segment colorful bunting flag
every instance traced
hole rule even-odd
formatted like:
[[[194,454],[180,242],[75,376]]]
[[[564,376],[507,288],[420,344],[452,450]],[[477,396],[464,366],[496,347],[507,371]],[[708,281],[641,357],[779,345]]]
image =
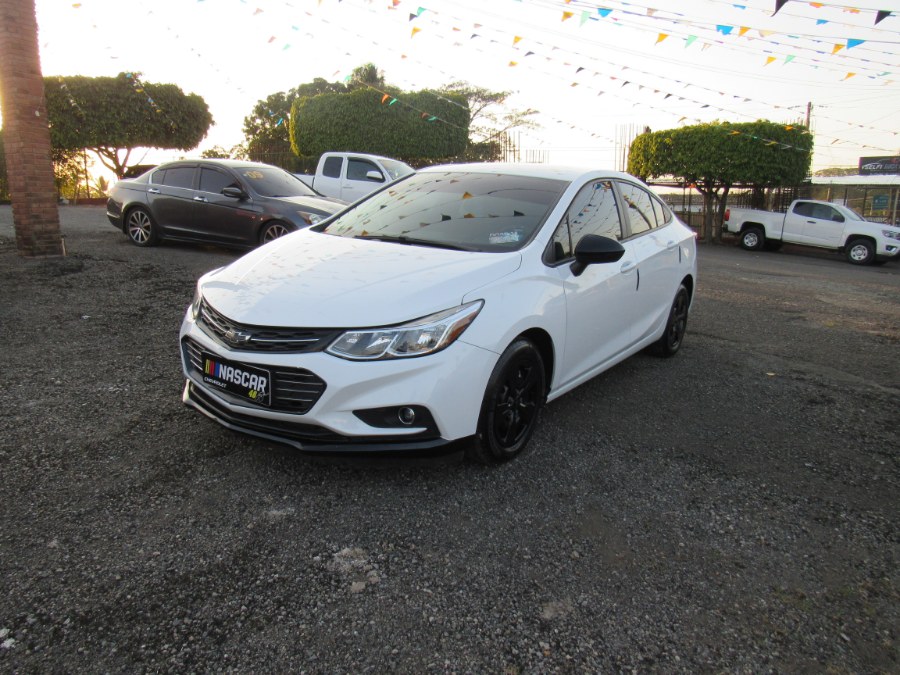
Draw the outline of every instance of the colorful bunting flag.
[[[662,42],[668,37],[669,37],[669,34],[665,33],[659,33],[655,44],[658,44]]]
[[[575,14],[573,12],[565,11],[562,14],[562,21],[565,21],[572,18]]]
[[[788,0],[776,0],[775,7],[775,11],[774,11],[772,16],[773,16],[778,13],[779,10],[786,4]]]
[[[875,24],[876,25],[886,18],[892,14],[892,10],[878,10],[876,15]]]

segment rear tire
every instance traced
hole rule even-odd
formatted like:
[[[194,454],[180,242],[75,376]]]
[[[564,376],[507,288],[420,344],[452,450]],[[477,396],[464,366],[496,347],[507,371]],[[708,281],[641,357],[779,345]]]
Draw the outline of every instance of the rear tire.
[[[522,452],[533,434],[546,398],[546,376],[542,357],[533,343],[526,339],[517,339],[502,354],[493,371],[487,385],[479,418],[476,435],[467,451],[468,458],[484,464],[491,464],[509,461]]]
[[[666,326],[662,336],[652,347],[652,351],[658,356],[667,357],[674,356],[679,350],[683,341],[686,331],[690,301],[690,297],[687,288],[682,284],[678,289],[672,304]]]
[[[740,244],[742,248],[753,251],[760,250],[765,244],[765,234],[761,227],[751,226],[753,227],[748,227],[740,234]]]
[[[875,259],[875,248],[870,240],[858,238],[848,242],[846,249],[847,260],[852,264],[861,265],[871,265]]]

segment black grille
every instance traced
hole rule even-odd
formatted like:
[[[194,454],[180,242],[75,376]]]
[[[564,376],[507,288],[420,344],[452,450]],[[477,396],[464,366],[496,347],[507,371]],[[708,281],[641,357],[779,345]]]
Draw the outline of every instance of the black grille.
[[[313,407],[325,390],[326,384],[323,380],[308,370],[295,368],[267,367],[273,378],[271,406],[257,406],[245,399],[232,397],[244,405],[297,414],[305,414]],[[202,375],[203,371],[202,347],[190,338],[185,338],[182,343],[185,360],[195,372]],[[222,396],[230,397],[227,392],[220,392]],[[257,364],[247,364],[259,368]]]
[[[202,298],[197,323],[203,331],[230,349],[257,352],[306,353],[324,350],[342,331],[337,329],[278,327],[267,327],[243,324],[231,320],[213,308],[206,300]]]

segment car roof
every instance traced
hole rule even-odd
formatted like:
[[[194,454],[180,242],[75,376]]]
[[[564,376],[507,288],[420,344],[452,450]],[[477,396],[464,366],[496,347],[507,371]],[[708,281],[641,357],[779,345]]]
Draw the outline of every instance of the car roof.
[[[438,165],[419,169],[419,172],[431,172],[460,171],[472,173],[490,173],[562,180],[573,182],[580,178],[587,179],[601,175],[605,177],[638,180],[633,176],[623,172],[600,169],[591,169],[581,166],[522,163],[468,163],[464,164],[454,164]]]
[[[185,159],[177,160],[160,164],[158,168],[163,168],[177,166],[187,164],[195,165],[201,163],[217,165],[232,168],[248,168],[252,167],[269,168],[281,168],[274,165],[250,161],[229,159],[211,158],[187,158]]]

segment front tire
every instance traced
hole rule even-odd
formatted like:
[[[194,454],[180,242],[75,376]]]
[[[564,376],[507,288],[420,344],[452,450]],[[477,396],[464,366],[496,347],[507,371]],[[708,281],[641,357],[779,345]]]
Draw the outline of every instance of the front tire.
[[[141,207],[135,207],[128,212],[125,222],[125,231],[131,242],[135,245],[141,247],[147,247],[155,245],[159,239],[157,226],[149,211]]]
[[[743,249],[754,251],[759,250],[765,245],[765,235],[763,229],[755,226],[746,228],[741,234],[740,240],[740,244]]]
[[[501,463],[512,459],[522,452],[533,434],[546,398],[546,374],[542,357],[535,345],[527,339],[517,339],[502,354],[493,371],[487,385],[479,418],[476,435],[467,453],[469,458],[484,464]]]
[[[294,229],[286,223],[281,221],[271,221],[264,226],[259,235],[259,243],[262,245],[281,237],[290,232]]]
[[[859,238],[850,241],[846,248],[846,253],[847,259],[851,264],[862,265],[869,265],[873,263],[875,259],[875,248],[870,240]]]

